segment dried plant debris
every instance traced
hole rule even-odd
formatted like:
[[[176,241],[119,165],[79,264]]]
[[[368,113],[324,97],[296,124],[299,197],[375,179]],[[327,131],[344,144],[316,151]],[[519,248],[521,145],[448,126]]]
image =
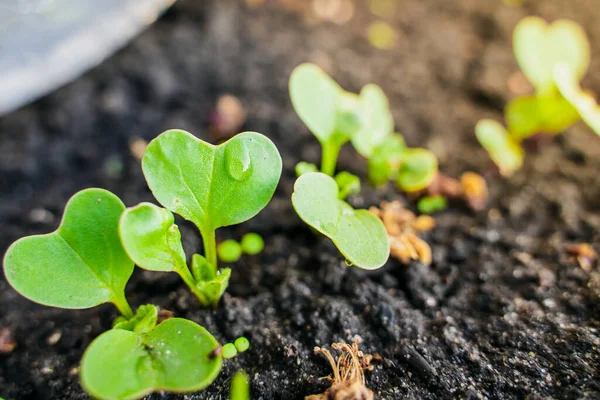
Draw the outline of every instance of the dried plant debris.
[[[464,198],[471,209],[478,211],[485,209],[488,201],[488,187],[484,178],[480,175],[473,172],[466,172],[461,175],[460,181],[463,191]]]
[[[382,202],[380,208],[372,207],[368,210],[379,217],[383,222],[387,232],[390,245],[390,254],[404,264],[408,264],[412,260],[419,260],[425,264],[430,266],[432,259],[432,254],[430,246],[417,235],[420,233],[429,231],[435,227],[435,220],[430,216],[426,215],[416,216],[412,211],[405,209],[400,201],[395,201],[391,202]]]
[[[7,354],[13,351],[16,346],[16,342],[12,331],[7,328],[0,329],[0,354]]]
[[[569,254],[573,261],[577,261],[581,268],[588,272],[590,272],[598,259],[598,255],[591,245],[586,243],[582,243],[578,244],[572,245],[567,248],[568,255]]]
[[[336,362],[335,358],[329,350],[318,347],[314,348],[315,354],[323,354],[330,363],[333,374],[325,378],[331,381],[332,385],[324,393],[305,397],[305,400],[370,400],[374,399],[374,395],[372,391],[365,386],[365,380],[364,371],[367,370],[371,371],[374,367],[370,364],[372,359],[372,355],[366,355],[358,349],[359,340],[355,340],[351,345],[343,342],[339,343],[333,343],[330,348],[341,352]]]

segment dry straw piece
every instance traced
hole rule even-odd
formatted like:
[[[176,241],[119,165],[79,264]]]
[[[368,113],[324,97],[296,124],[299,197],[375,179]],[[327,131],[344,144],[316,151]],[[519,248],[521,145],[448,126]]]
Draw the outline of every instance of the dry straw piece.
[[[304,400],[373,400],[374,396],[373,392],[365,386],[364,370],[372,371],[373,367],[370,363],[372,359],[372,355],[366,355],[358,349],[359,340],[355,340],[351,345],[344,343],[333,343],[330,348],[341,352],[336,362],[334,357],[329,350],[318,347],[314,349],[315,354],[323,354],[330,363],[333,372],[333,376],[329,376],[323,379],[329,379],[332,383],[331,387],[321,394],[307,396]]]
[[[431,216],[427,215],[416,216],[412,211],[405,209],[400,201],[395,201],[391,202],[382,202],[380,208],[372,207],[368,210],[381,219],[383,222],[387,232],[390,245],[390,254],[404,264],[408,264],[412,260],[419,260],[425,264],[430,265],[432,261],[432,254],[430,246],[423,240],[417,234],[428,231],[435,227],[435,221]]]

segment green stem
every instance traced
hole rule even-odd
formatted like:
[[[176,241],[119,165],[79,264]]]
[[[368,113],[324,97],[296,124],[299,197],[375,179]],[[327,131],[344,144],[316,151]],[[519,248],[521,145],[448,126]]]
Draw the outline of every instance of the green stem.
[[[341,146],[337,143],[333,141],[330,141],[322,145],[322,153],[321,172],[333,177],[335,171],[337,160]]]
[[[216,239],[215,230],[213,229],[211,230],[205,230],[205,232],[202,232],[203,243],[204,247],[205,257],[214,269],[215,276],[216,275],[218,267],[217,253],[216,246]]]
[[[113,300],[113,304],[117,307],[119,311],[125,318],[130,319],[134,317],[134,313],[127,300],[124,295],[119,296]]]
[[[211,304],[204,294],[197,289],[195,280],[191,274],[187,266],[184,266],[180,268],[179,267],[178,272],[181,277],[186,284],[199,300],[202,305],[207,306]]]

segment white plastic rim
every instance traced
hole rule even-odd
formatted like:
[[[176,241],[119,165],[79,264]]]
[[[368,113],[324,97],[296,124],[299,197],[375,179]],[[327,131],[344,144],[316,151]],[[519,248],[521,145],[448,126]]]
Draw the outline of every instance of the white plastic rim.
[[[123,46],[137,34],[155,21],[175,0],[0,0],[0,115],[5,114],[50,92],[74,79],[99,63]]]

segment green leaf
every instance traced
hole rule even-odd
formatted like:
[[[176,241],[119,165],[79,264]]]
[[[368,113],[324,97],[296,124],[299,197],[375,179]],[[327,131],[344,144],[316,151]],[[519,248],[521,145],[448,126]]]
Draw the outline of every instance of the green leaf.
[[[125,249],[133,261],[141,268],[154,271],[180,271],[186,267],[185,254],[181,242],[181,237],[178,227],[174,223],[174,216],[170,211],[150,203],[141,203],[136,206],[125,210],[120,219],[119,228],[121,239]]]
[[[566,64],[560,64],[556,67],[554,75],[556,83],[561,93],[573,106],[587,125],[600,136],[600,107],[592,95],[582,90],[576,76]]]
[[[243,252],[249,255],[256,255],[263,251],[264,245],[264,240],[259,234],[255,233],[248,233],[243,236],[241,241],[241,245]]]
[[[338,186],[339,190],[338,196],[342,201],[350,195],[354,195],[360,193],[361,189],[361,185],[359,177],[346,171],[342,171],[335,176],[335,181]]]
[[[415,192],[426,188],[434,179],[438,171],[438,164],[437,157],[431,151],[420,148],[412,148],[405,150],[402,154],[401,162],[396,179],[396,183],[401,190],[408,192]]]
[[[214,268],[202,255],[194,254],[192,258],[192,269],[196,282],[196,291],[199,292],[199,297],[204,306],[212,305],[216,305],[218,301],[222,296],[228,286],[231,273],[231,268],[225,268],[215,272]]]
[[[362,88],[359,98],[359,103],[357,111],[360,123],[360,128],[351,138],[352,143],[358,153],[367,158],[371,157],[376,147],[381,145],[387,138],[393,134],[394,125],[393,118],[389,109],[389,102],[382,89],[378,85],[370,84]]]
[[[11,245],[4,258],[4,266],[7,280],[19,293],[33,301],[46,305],[65,308],[87,308],[111,301],[119,306],[125,303],[124,288],[133,271],[134,265],[123,249],[118,234],[118,226],[119,218],[125,207],[118,197],[106,190],[93,188],[80,191],[71,198],[66,206],[61,224],[57,230],[49,234],[31,236],[20,239]]]
[[[232,263],[238,261],[242,254],[242,247],[237,241],[229,239],[222,242],[217,246],[217,251],[219,258],[223,261],[227,263]]]
[[[375,269],[381,267],[388,258],[390,250],[386,231],[381,221],[367,210],[355,210],[348,204],[338,198],[338,187],[334,179],[322,173],[306,173],[296,180],[292,201],[294,208],[303,221],[332,240],[343,255],[352,263],[361,268],[368,269]]]
[[[418,202],[417,207],[419,211],[424,214],[429,214],[446,209],[447,205],[447,200],[444,196],[440,195],[435,195],[433,196],[426,196],[422,198]]]
[[[334,133],[336,125],[336,119],[338,108],[338,102],[342,91],[341,87],[322,70],[318,66],[308,63],[304,63],[295,68],[291,75],[289,83],[289,90],[292,103],[295,110],[299,117],[308,128],[317,138],[322,143],[328,142]]]
[[[566,63],[573,72],[578,81],[585,75],[590,63],[590,46],[583,28],[575,22],[567,20],[558,20],[551,24],[538,17],[526,17],[519,22],[513,34],[513,45],[516,58],[523,72],[534,86],[539,94],[544,95],[550,94],[554,91],[553,70],[558,63]]]
[[[230,400],[250,400],[250,392],[249,377],[245,372],[241,371],[237,371],[234,375],[231,382],[230,395]]]
[[[505,110],[505,115],[509,131],[512,137],[518,142],[532,135],[540,133],[556,134],[562,132],[575,122],[580,118],[577,111],[564,97],[559,94],[554,94],[545,96],[525,96],[517,98],[509,103]]]
[[[156,306],[149,304],[139,307],[134,317],[130,319],[123,317],[118,317],[113,324],[113,329],[119,329],[142,333],[147,333],[153,330],[157,323],[158,315],[158,310]]]
[[[201,326],[185,319],[173,318],[163,322],[146,334],[119,329],[115,329],[105,332],[93,341],[84,354],[81,364],[81,381],[84,388],[91,396],[101,399],[138,399],[154,391],[164,390],[171,392],[191,392],[201,390],[212,383],[220,371],[223,358],[212,351],[220,346],[213,336]]]
[[[406,149],[406,145],[402,135],[396,133],[387,137],[382,144],[375,148],[371,156],[368,160],[368,176],[370,181],[377,186],[387,183],[390,179],[394,179],[401,165],[403,153]]]
[[[502,175],[507,176],[511,175],[522,166],[524,154],[522,148],[514,140],[503,126],[499,123],[495,121],[487,119],[483,119],[478,122],[475,128],[475,132],[478,140],[488,153],[494,162],[498,167]]]
[[[305,173],[310,172],[318,172],[318,167],[314,164],[302,161],[296,164],[295,169],[296,176],[298,177]]]
[[[142,168],[149,186],[158,201],[166,208],[195,223],[203,235],[212,234],[215,228],[241,223],[253,217],[265,207],[273,195],[281,174],[282,162],[276,147],[267,137],[255,132],[245,132],[237,135],[221,145],[214,146],[198,139],[189,133],[181,130],[170,130],[161,134],[149,144],[142,161]]]

